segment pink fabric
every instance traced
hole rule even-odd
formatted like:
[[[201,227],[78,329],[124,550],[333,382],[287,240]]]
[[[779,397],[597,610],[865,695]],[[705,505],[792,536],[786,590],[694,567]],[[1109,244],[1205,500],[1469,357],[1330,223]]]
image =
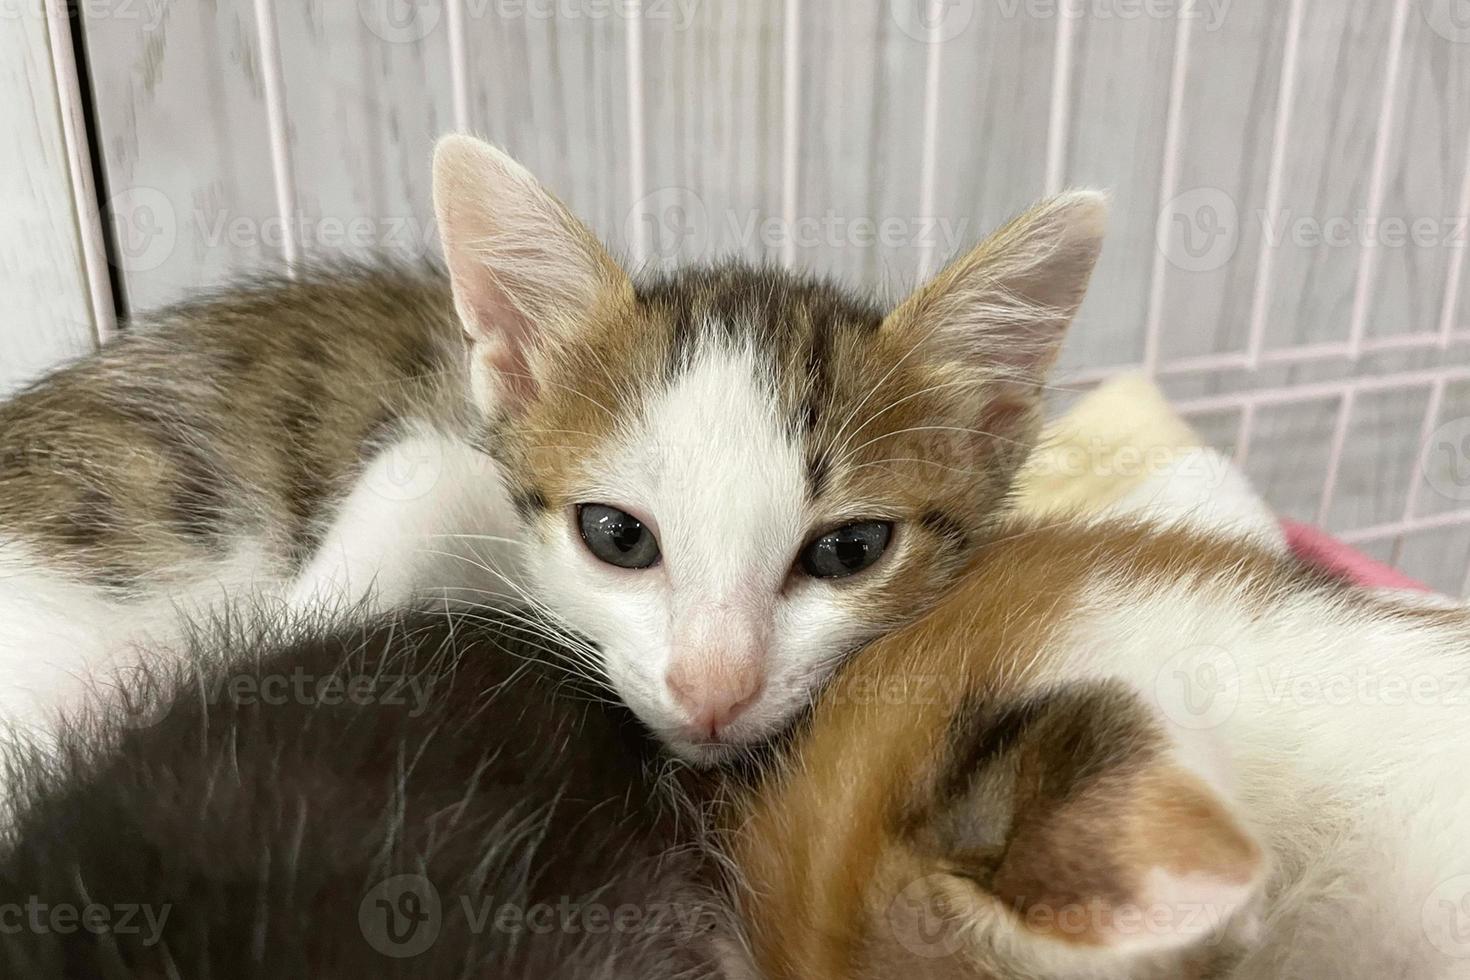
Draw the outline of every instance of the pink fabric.
[[[1358,584],[1373,587],[1406,589],[1428,592],[1432,590],[1389,566],[1370,558],[1314,526],[1283,518],[1280,522],[1292,552],[1305,561],[1341,575]]]

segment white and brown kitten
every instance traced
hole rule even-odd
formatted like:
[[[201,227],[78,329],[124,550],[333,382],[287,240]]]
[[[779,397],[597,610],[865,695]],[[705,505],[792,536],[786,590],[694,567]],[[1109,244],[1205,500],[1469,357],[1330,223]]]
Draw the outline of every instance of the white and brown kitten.
[[[979,546],[975,564],[930,614],[861,650],[821,701],[787,764],[758,791],[738,820],[739,863],[749,890],[749,924],[763,977],[916,980],[1276,980],[1282,978],[1449,980],[1470,977],[1466,916],[1470,893],[1470,787],[1462,761],[1470,750],[1470,612],[1345,585],[1245,538],[1203,534],[1186,523],[1164,530],[1119,520],[1013,525]]]
[[[167,640],[185,614],[243,595],[307,608],[372,595],[385,607],[430,598],[482,602],[528,592],[561,629],[589,639],[588,662],[652,729],[690,757],[709,758],[781,727],[841,658],[870,638],[907,621],[945,590],[1002,509],[1016,469],[1035,439],[1040,391],[1099,251],[1104,205],[1096,193],[1064,193],[1015,220],[888,312],[831,285],[779,270],[728,263],[635,281],[556,199],[504,153],[469,137],[448,136],[435,153],[435,200],[448,270],[343,269],[223,293],[152,316],[95,356],[58,370],[0,408],[0,710],[11,722],[40,724],[128,663],[139,637]]]

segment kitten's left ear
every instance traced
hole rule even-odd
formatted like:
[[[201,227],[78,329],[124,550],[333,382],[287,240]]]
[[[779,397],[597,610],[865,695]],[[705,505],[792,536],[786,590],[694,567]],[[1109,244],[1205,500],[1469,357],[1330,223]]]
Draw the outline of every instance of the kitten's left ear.
[[[1081,303],[1101,248],[1107,212],[1107,197],[1098,191],[1074,190],[1047,199],[1016,218],[948,266],[891,312],[883,326],[915,349],[928,364],[988,385],[989,414],[1004,416],[1032,407],[1059,351],[1066,330]]]
[[[1099,681],[1068,686],[997,710],[980,710],[954,731],[949,769],[940,779],[935,806],[915,837],[941,872],[926,879],[957,927],[976,943],[975,951],[1002,958],[1005,974],[1043,975],[1136,976],[1137,957],[1196,956],[1202,945],[1249,938],[1268,865],[1264,852],[1243,822],[1198,731],[1175,730],[1149,702],[1117,681]]]
[[[587,228],[521,165],[493,146],[467,135],[442,137],[435,149],[433,172],[435,213],[450,274],[456,311],[475,346],[476,383],[492,389],[486,395],[503,407],[514,409],[535,395],[539,357],[550,347],[571,337],[600,304],[631,301],[632,287],[627,275]]]

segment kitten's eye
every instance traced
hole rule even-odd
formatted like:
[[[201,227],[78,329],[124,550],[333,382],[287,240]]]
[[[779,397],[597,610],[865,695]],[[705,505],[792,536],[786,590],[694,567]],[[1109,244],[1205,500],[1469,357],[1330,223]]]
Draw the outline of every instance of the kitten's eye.
[[[589,550],[599,559],[615,566],[632,569],[642,569],[654,565],[660,557],[659,546],[653,534],[641,521],[629,514],[616,508],[600,504],[581,504],[577,510],[580,533]]]
[[[804,573],[817,578],[835,578],[849,576],[869,567],[880,558],[888,544],[892,530],[892,523],[877,521],[863,521],[846,525],[825,533],[810,543],[801,554],[799,564]]]

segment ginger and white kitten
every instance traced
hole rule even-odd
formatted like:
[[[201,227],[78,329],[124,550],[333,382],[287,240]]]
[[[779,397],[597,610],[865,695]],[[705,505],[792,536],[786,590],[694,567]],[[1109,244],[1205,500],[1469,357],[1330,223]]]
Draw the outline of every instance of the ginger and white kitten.
[[[785,978],[1228,978],[1235,980],[1470,977],[1470,786],[1462,762],[1470,747],[1470,613],[1345,585],[1245,538],[1115,520],[1012,526],[980,547],[976,564],[932,613],[858,653],[821,702],[790,758],[739,815],[739,864],[749,891],[752,938],[766,977]]]
[[[994,520],[1035,437],[1040,390],[1098,253],[1104,207],[1099,195],[1074,191],[1041,204],[953,263],[890,313],[833,286],[779,270],[729,263],[634,281],[581,223],[510,157],[470,137],[446,137],[435,152],[435,201],[448,270],[338,269],[239,290],[165,311],[129,329],[117,343],[42,380],[0,408],[0,706],[9,720],[42,722],[129,663],[140,636],[163,642],[180,617],[243,596],[267,616],[274,602],[308,607],[371,597],[380,605],[529,598],[584,643],[577,668],[602,673],[645,723],[686,754],[704,759],[782,727],[839,660],[871,637],[906,622],[945,590]]]

